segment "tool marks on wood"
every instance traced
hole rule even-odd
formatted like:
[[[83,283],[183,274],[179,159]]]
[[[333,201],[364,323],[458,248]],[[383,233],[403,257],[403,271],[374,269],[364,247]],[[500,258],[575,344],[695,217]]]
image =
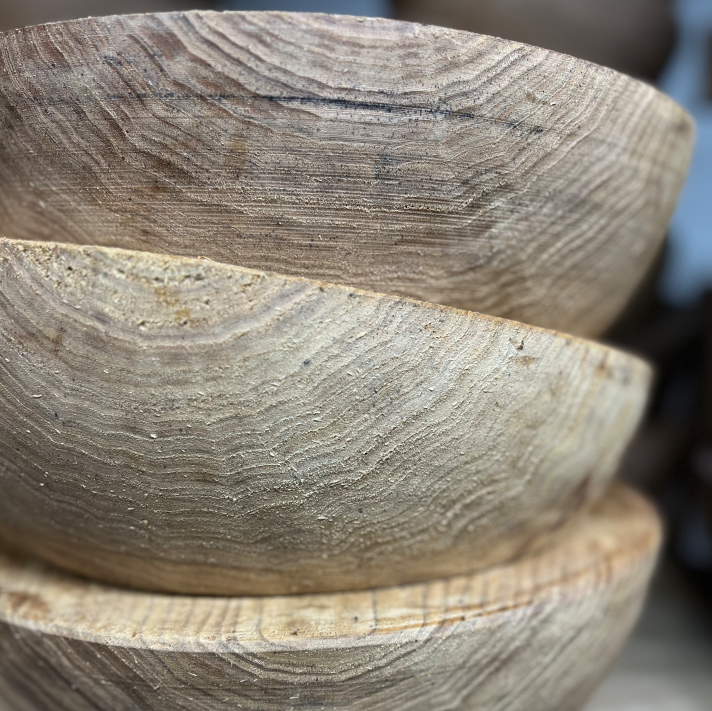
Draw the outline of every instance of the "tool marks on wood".
[[[6,127],[0,142],[0,228],[5,236],[103,245],[195,256],[418,298],[585,335],[599,334],[622,308],[659,248],[689,161],[692,139],[691,121],[682,109],[648,85],[573,57],[486,36],[386,20],[305,14],[193,12],[89,19],[29,28],[0,36],[0,120]]]

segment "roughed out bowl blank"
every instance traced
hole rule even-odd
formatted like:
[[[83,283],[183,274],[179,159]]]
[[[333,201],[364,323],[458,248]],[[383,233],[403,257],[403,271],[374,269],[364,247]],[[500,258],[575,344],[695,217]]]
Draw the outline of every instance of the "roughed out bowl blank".
[[[91,584],[0,553],[0,710],[5,711],[234,711],[334,710],[365,711],[570,711],[578,709],[612,662],[637,617],[660,542],[660,525],[654,512],[636,493],[620,488],[608,495],[592,512],[570,523],[557,544],[542,554],[471,576],[357,593],[263,598],[197,598],[140,593]]]
[[[487,36],[387,20],[312,14],[192,12],[96,18],[39,26],[0,35],[0,233],[7,237],[92,244],[194,256],[413,297],[584,335],[599,335],[619,313],[658,251],[689,163],[693,137],[692,120],[679,106],[652,87],[608,69],[569,56]]]
[[[138,587],[197,593],[252,594],[351,589],[419,580],[462,572],[521,554],[535,536],[558,527],[572,512],[602,493],[639,420],[649,387],[649,366],[634,357],[594,343],[513,322],[439,306],[200,260],[102,248],[0,240],[0,530],[26,549],[89,576]]]

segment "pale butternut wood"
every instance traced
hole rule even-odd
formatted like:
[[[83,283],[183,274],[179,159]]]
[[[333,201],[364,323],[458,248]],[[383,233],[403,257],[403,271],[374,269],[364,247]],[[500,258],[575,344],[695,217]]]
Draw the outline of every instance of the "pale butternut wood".
[[[106,587],[52,571],[25,560],[0,554],[0,696],[9,706],[2,711],[233,711],[237,708],[264,711],[348,709],[354,711],[570,711],[578,708],[611,663],[638,614],[660,540],[660,525],[652,508],[632,491],[618,488],[590,513],[570,523],[557,544],[542,554],[478,574],[410,586],[353,593],[267,598],[195,598],[141,593]]]
[[[598,335],[616,317],[658,251],[688,165],[693,135],[691,119],[679,106],[650,86],[573,57],[486,36],[386,20],[310,14],[189,12],[79,20],[30,28],[0,35],[0,235],[93,244],[194,256],[314,278],[478,311],[584,335]]]
[[[414,301],[200,260],[102,248],[0,240],[0,530],[30,551],[86,575],[138,587],[197,593],[253,594],[356,589],[459,573],[514,557],[603,491],[640,419],[651,373],[643,361],[602,345],[495,318]]]

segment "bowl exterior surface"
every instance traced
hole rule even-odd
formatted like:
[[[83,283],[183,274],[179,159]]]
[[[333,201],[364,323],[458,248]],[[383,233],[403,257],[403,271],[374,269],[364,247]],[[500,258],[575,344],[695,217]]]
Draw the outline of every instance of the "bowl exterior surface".
[[[0,233],[7,237],[93,244],[193,256],[296,275],[473,310],[582,335],[599,335],[619,313],[659,250],[689,162],[693,137],[692,121],[680,107],[652,87],[605,68],[562,54],[486,36],[389,20],[306,14],[190,12],[98,18],[39,26],[0,35]]]
[[[0,553],[0,710],[5,711],[233,711],[236,707],[253,711],[315,710],[394,711],[576,711],[607,670],[637,618],[660,541],[660,524],[653,510],[634,493],[619,488],[587,515],[578,518],[565,537],[545,553],[475,575],[398,588],[386,588],[360,593],[262,598],[196,598],[139,593],[105,587],[46,570],[30,562]]]
[[[354,589],[427,579],[513,558],[604,491],[642,414],[650,378],[649,366],[636,358],[601,345],[508,321],[403,299],[200,260],[110,249],[1,240],[0,251],[0,531],[36,554],[86,575],[138,587],[199,594],[262,594]]]

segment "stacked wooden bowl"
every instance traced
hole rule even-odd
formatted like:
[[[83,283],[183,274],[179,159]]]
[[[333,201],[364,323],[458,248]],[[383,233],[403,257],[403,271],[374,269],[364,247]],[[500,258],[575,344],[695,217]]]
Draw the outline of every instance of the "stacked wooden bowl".
[[[656,514],[634,492],[608,485],[644,409],[651,372],[638,358],[581,338],[597,335],[616,317],[657,252],[689,162],[693,130],[685,111],[647,85],[572,57],[489,37],[399,22],[311,14],[190,12],[71,21],[0,34],[0,370],[0,708],[4,711],[296,709],[564,711],[579,708],[625,639],[640,606],[661,537]]]

